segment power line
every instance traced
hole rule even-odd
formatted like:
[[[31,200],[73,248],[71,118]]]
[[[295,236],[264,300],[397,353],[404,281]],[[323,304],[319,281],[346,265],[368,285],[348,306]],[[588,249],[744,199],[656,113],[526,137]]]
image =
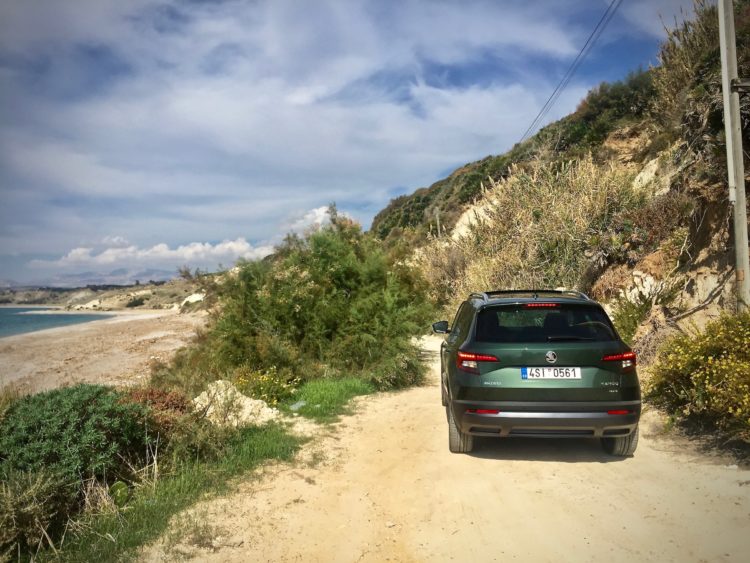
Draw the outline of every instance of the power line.
[[[614,15],[623,0],[612,0],[585,43],[561,80],[531,124],[522,137],[521,142],[525,141],[543,120],[554,105],[559,97],[567,86],[574,74],[580,66]]]
[[[591,50],[617,11],[623,0],[612,0],[586,41],[571,65],[555,89],[547,100],[522,137],[520,142],[523,142],[529,138],[538,125],[542,122],[566,87],[575,73]]]

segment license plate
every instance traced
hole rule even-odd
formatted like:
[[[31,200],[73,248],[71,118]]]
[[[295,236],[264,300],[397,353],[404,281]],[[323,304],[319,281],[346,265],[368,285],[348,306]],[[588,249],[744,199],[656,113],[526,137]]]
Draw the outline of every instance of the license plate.
[[[521,379],[545,379],[562,380],[581,379],[581,368],[575,367],[521,367]]]

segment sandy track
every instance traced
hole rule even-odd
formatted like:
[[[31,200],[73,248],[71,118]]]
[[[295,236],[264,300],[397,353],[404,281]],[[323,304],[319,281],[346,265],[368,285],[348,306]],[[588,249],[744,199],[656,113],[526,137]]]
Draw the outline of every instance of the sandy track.
[[[0,387],[10,384],[18,385],[26,391],[35,392],[81,382],[126,385],[142,382],[149,375],[149,366],[152,359],[167,360],[177,348],[184,345],[206,319],[202,313],[186,314],[165,310],[146,312],[119,312],[112,318],[18,335],[0,338]]]
[[[304,459],[296,464],[267,467],[259,479],[244,481],[233,495],[200,504],[186,516],[204,527],[199,542],[189,533],[177,543],[164,542],[141,555],[148,560],[191,557],[201,561],[303,561],[308,562],[461,561],[748,561],[750,550],[750,471],[734,468],[728,460],[704,457],[683,441],[658,435],[656,416],[645,416],[640,446],[633,459],[617,460],[603,454],[594,441],[513,439],[505,441],[477,440],[473,455],[457,455],[448,453],[445,414],[439,402],[437,353],[430,386],[359,400],[356,414],[345,419],[321,439],[305,447]],[[428,344],[436,351],[440,341],[430,338]],[[304,462],[322,456],[324,461],[314,464]]]

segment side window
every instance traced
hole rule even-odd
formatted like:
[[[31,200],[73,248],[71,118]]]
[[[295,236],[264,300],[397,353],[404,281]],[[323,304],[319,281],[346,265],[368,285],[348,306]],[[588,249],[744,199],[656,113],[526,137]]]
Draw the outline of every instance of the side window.
[[[459,308],[451,326],[451,332],[449,333],[448,342],[453,343],[457,341],[465,332],[467,329],[465,319],[470,308],[467,302],[464,302]]]

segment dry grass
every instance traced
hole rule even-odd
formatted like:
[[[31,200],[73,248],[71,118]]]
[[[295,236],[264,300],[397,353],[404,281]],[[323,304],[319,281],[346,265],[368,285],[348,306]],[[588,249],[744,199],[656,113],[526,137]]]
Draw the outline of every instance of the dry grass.
[[[19,399],[23,396],[21,389],[11,384],[1,388],[0,389],[0,424],[11,406]]]
[[[589,269],[607,261],[609,254],[624,245],[617,232],[608,232],[616,215],[643,204],[631,188],[632,174],[621,168],[596,165],[590,156],[578,161],[556,164],[539,164],[525,171],[516,170],[506,179],[492,184],[483,203],[483,210],[465,235],[453,240],[434,240],[417,258],[429,279],[434,281],[433,296],[452,310],[469,292],[498,288],[528,288],[559,287],[588,289]]]
[[[117,505],[110,494],[109,489],[107,485],[95,479],[91,478],[84,481],[82,486],[83,506],[83,512],[89,515],[93,515],[105,513],[115,513],[118,509]]]
[[[692,94],[686,90],[702,81],[712,58],[718,57],[718,26],[717,9],[706,0],[694,0],[694,13],[698,16],[686,18],[685,22],[670,29],[671,22],[664,22],[667,39],[662,43],[659,58],[661,64],[653,70],[653,83],[657,94],[652,113],[655,119],[669,127],[677,127],[685,111],[686,100]]]
[[[55,519],[62,504],[58,499],[59,482],[52,475],[41,472],[14,472],[5,475],[0,483],[0,560],[10,560],[10,554],[35,553],[48,544],[54,551],[54,545],[47,532]]]

